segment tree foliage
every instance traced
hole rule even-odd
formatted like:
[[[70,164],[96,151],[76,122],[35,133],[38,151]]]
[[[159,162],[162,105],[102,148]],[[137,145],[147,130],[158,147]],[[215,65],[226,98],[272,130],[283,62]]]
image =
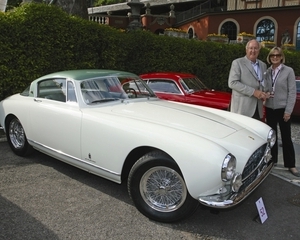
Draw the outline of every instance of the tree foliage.
[[[38,77],[52,72],[69,69],[92,68],[105,68],[116,69],[117,58],[122,58],[121,39],[120,32],[106,25],[100,25],[75,16],[71,16],[64,12],[61,8],[52,5],[29,3],[31,4],[23,4],[14,10],[0,15],[0,77],[0,99],[17,92],[21,91],[33,80]]]
[[[9,95],[22,91],[36,78],[57,71],[75,69],[111,69],[122,70],[139,74],[148,72],[165,71],[188,72],[196,75],[209,87],[218,90],[229,91],[227,80],[232,60],[245,55],[245,46],[241,44],[228,44],[187,39],[157,35],[149,31],[137,30],[128,32],[119,30],[68,14],[60,8],[54,5],[31,3],[22,5],[12,11],[0,14],[0,100]],[[300,52],[284,50],[287,64],[293,68],[296,75],[300,76]],[[263,48],[260,52],[259,58],[265,62],[269,49]]]

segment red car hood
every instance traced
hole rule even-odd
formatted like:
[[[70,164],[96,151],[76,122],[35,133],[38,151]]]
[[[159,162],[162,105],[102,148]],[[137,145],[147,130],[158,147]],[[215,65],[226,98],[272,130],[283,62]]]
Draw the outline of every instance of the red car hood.
[[[217,98],[221,100],[221,101],[223,100],[227,102],[231,100],[231,93],[218,91],[212,90],[201,90],[203,91],[195,92],[190,94],[191,96],[200,97],[212,98],[216,99]]]
[[[210,90],[203,90],[197,92],[191,93],[186,96],[188,103],[199,105],[200,105],[196,103],[200,101],[202,106],[206,106],[215,108],[220,109],[228,109],[231,99],[231,93],[218,91]]]

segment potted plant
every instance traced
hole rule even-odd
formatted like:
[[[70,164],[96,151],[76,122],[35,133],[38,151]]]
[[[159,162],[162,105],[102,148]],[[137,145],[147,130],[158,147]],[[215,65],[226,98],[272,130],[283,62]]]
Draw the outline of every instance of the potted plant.
[[[247,32],[242,32],[238,34],[237,37],[237,42],[240,43],[246,43],[251,40],[256,38],[255,37],[253,34],[245,33]]]
[[[164,35],[178,37],[186,38],[187,36],[187,35],[186,31],[181,29],[175,28],[166,28],[164,31]]]
[[[267,48],[272,48],[276,46],[276,43],[272,41],[262,41],[261,44],[262,47]]]
[[[282,48],[286,50],[295,50],[296,49],[294,44],[289,44],[287,43],[283,45]]]
[[[228,39],[229,40],[227,35],[223,34],[219,34],[213,33],[212,34],[208,34],[206,39],[208,40],[206,41],[212,41],[217,42],[228,43]]]

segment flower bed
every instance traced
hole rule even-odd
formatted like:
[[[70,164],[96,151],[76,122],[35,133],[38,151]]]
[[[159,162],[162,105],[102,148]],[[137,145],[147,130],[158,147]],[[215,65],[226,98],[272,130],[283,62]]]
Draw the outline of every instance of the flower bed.
[[[228,43],[229,39],[227,35],[223,34],[218,34],[212,33],[214,34],[208,34],[206,40],[209,41],[219,42],[224,43]]]
[[[270,49],[276,46],[276,43],[275,42],[267,41],[263,41],[262,43],[261,41],[261,46],[265,48],[269,48]]]
[[[286,50],[292,50],[290,51],[296,50],[296,48],[294,44],[285,44],[281,47]]]
[[[242,32],[238,34],[237,37],[237,42],[240,43],[246,43],[251,40],[256,38],[255,37],[253,34],[245,33],[247,32]]]
[[[183,38],[188,38],[188,32],[187,34],[184,30],[175,28],[166,28],[164,31],[164,35]]]

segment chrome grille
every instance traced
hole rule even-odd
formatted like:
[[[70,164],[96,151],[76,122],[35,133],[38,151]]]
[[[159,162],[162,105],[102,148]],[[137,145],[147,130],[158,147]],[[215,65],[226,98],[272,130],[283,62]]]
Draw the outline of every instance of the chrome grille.
[[[267,162],[263,160],[266,156],[267,152],[268,144],[264,144],[253,153],[246,164],[242,174],[243,184],[243,185],[240,190],[241,191],[249,186],[258,177],[265,167],[267,167]]]

